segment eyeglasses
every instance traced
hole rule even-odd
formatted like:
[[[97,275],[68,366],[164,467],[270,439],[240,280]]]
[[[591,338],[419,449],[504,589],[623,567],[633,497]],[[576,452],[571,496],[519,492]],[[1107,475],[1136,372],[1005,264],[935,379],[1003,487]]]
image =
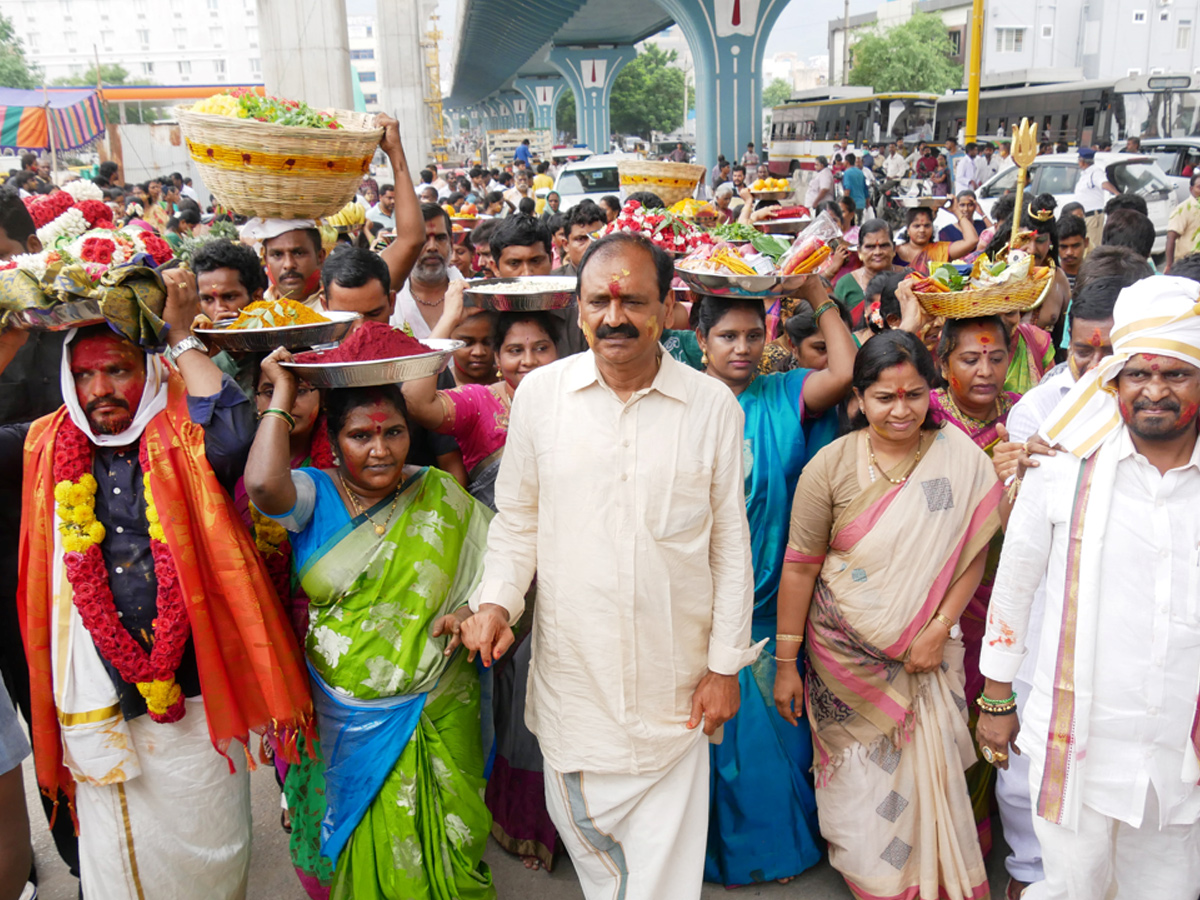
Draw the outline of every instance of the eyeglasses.
[[[268,387],[256,392],[255,397],[269,402],[273,397],[274,390],[273,387]],[[317,389],[301,386],[296,390],[296,399],[301,399],[306,397]]]

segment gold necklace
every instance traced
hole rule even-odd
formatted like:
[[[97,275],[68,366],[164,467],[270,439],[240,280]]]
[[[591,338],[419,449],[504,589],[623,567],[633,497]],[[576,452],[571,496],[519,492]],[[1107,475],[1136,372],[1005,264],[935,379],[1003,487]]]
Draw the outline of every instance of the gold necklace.
[[[339,478],[346,494],[355,510],[357,515],[364,515],[373,526],[377,535],[383,536],[391,522],[399,499],[399,487],[395,490],[394,498],[390,507],[387,520],[382,525],[376,522],[364,508],[360,505],[358,496],[349,488],[341,472],[339,472]]]
[[[880,473],[887,481],[894,485],[903,485],[908,479],[921,459],[922,451],[919,438],[916,454],[909,472],[899,479],[894,479],[889,476],[879,463],[874,453],[872,443],[869,434],[865,435],[868,450],[869,466]]]

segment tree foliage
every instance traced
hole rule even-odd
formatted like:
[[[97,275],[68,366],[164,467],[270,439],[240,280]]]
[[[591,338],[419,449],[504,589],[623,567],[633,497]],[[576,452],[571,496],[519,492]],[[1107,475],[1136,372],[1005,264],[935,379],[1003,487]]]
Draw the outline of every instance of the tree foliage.
[[[100,69],[101,83],[105,85],[121,85],[125,84],[129,76],[128,70],[117,64],[101,64]],[[97,82],[96,69],[93,63],[82,74],[66,76],[55,79],[54,84],[61,86],[95,86]]]
[[[154,122],[162,118],[162,114],[154,107],[140,107],[135,103],[127,103],[125,110],[125,124],[141,124]],[[129,72],[119,64],[100,64],[100,80],[103,85],[123,85],[128,83]],[[82,74],[66,76],[55,79],[54,84],[60,86],[94,87],[97,82],[96,68],[92,63]],[[116,106],[105,102],[104,107],[106,122],[119,122],[119,111]]]
[[[619,72],[614,80],[610,100],[610,128],[616,134],[635,134],[649,139],[651,131],[669,133],[683,125],[684,72],[672,64],[676,58],[675,51],[664,51],[653,43],[648,43],[638,55]],[[576,129],[576,109],[573,93],[568,90],[560,100],[556,114],[556,124],[559,130],[574,133]],[[606,148],[591,148],[602,153]],[[693,100],[689,92],[689,106]]]
[[[26,59],[23,41],[17,36],[12,21],[0,14],[0,87],[6,87],[30,90],[41,86],[41,72]]]
[[[784,78],[776,77],[771,83],[765,86],[762,92],[762,107],[768,109],[782,104],[791,98],[792,86]]]
[[[953,46],[941,17],[931,13],[916,13],[905,23],[885,31],[874,30],[850,45],[853,61],[849,81],[853,85],[869,86],[876,92],[908,91],[939,93],[962,85],[963,67],[951,61]]]

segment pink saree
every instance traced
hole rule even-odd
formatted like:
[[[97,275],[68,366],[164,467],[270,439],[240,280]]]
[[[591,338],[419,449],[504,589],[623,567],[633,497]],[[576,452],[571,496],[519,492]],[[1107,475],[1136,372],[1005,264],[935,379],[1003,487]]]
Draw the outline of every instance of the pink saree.
[[[912,676],[903,669],[910,645],[934,615],[946,592],[999,528],[998,505],[1002,490],[987,459],[958,431],[948,429],[923,435],[922,460],[902,486],[870,477],[862,432],[851,434],[823,450],[806,468],[797,487],[788,559],[823,563],[807,622],[807,707],[814,739],[818,810],[831,861],[860,900],[974,900],[988,896],[987,880],[963,771],[977,759],[967,725],[962,643],[948,640],[941,670]]]

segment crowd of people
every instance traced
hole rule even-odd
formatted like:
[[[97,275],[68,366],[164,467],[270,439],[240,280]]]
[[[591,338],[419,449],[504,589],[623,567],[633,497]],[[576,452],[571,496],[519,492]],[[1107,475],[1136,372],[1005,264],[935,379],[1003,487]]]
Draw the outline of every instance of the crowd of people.
[[[1172,242],[1171,275],[1157,275],[1144,199],[1100,181],[1077,208],[1057,209],[1053,196],[1003,197],[984,216],[973,189],[1010,155],[968,143],[962,156],[895,147],[818,163],[805,203],[842,236],[825,264],[782,302],[678,294],[672,257],[638,234],[596,235],[622,208],[618,196],[560,211],[542,164],[524,158],[503,169],[409,169],[395,121],[384,118],[388,180],[365,179],[354,204],[328,220],[241,219],[199,207],[180,176],[132,186],[103,165],[95,183],[120,225],[161,235],[187,264],[162,266],[164,354],[112,320],[57,333],[11,323],[0,332],[0,504],[7,534],[0,572],[3,680],[25,719],[54,842],[90,900],[244,897],[252,858],[248,769],[265,762],[277,773],[292,865],[311,898],[489,898],[497,894],[483,856],[489,835],[532,869],[551,869],[565,849],[588,898],[698,898],[704,880],[731,886],[795,879],[826,855],[856,898],[986,898],[996,811],[1008,846],[1006,898],[1195,897],[1200,893],[1200,526],[1189,503],[1200,490],[1200,257],[1184,237]],[[291,352],[228,353],[195,335],[196,321],[224,322],[261,300],[286,300],[459,345],[442,374],[378,387],[317,389],[293,373]],[[1014,232],[1037,264],[1057,267],[1040,305],[999,315],[938,319],[924,310],[906,276],[1002,250]],[[31,864],[21,771],[30,749],[10,703],[0,698],[0,898],[21,895]],[[863,170],[944,183],[955,221],[938,229],[931,209],[912,208],[902,233],[867,213]],[[558,274],[577,281],[566,309],[497,313],[468,303],[466,279]],[[0,190],[0,264],[42,251],[35,199],[61,190],[37,172]],[[747,224],[763,211],[745,186],[755,148],[712,172],[719,208]]]

